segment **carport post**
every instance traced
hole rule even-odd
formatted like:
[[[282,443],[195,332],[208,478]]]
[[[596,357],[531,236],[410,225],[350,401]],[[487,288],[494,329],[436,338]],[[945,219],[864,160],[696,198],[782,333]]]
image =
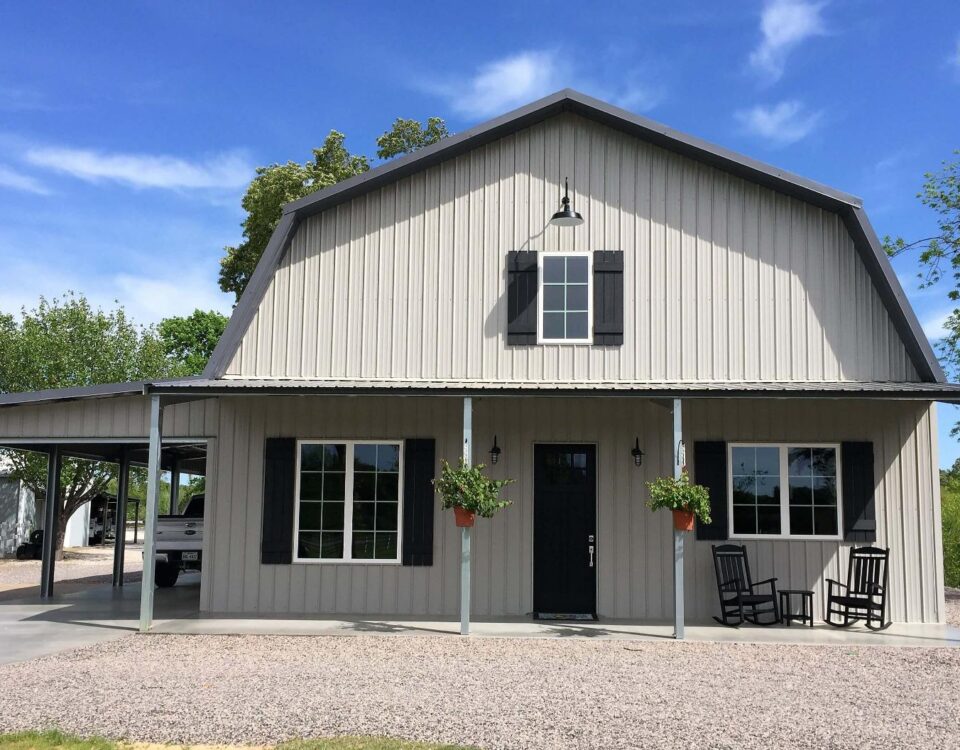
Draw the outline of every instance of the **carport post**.
[[[115,521],[115,537],[113,575],[113,587],[123,586],[123,579],[125,548],[126,520],[126,510],[128,497],[130,464],[128,451],[124,450],[121,457],[119,467]]]
[[[140,632],[147,632],[151,628],[153,616],[155,569],[155,541],[161,473],[161,431],[163,408],[159,395],[152,395],[150,407],[150,420],[145,525],[143,544],[143,564],[140,617]]]
[[[40,594],[43,599],[53,597],[56,543],[58,520],[59,489],[61,470],[61,457],[59,445],[52,445],[48,452],[48,466],[42,547],[42,558]]]
[[[684,532],[674,529],[674,610],[675,638],[679,640],[684,639],[684,573],[683,567],[684,547]],[[679,479],[683,473],[685,463],[682,430],[682,403],[680,399],[674,399],[672,411],[673,415],[673,443],[674,477]]]
[[[170,474],[170,504],[169,513],[172,515],[179,515],[180,478],[179,461],[174,457]]]
[[[470,628],[471,546],[471,529],[467,527],[461,527],[461,580],[460,631],[461,635],[469,635]],[[463,463],[468,467],[472,465],[472,397],[464,397],[463,424]]]

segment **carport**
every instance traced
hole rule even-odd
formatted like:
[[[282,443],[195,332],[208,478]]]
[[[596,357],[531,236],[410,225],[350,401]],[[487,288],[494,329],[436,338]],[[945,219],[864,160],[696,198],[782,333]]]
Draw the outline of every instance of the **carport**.
[[[147,466],[148,474],[143,547],[144,560],[140,620],[141,630],[148,629],[152,620],[155,573],[155,541],[161,473],[168,470],[171,477],[171,512],[176,513],[181,473],[207,476],[208,437],[215,431],[215,408],[187,399],[144,395],[144,382],[0,395],[0,448],[35,451],[48,457],[47,480],[48,496],[44,506],[40,599],[49,601],[54,595],[55,549],[60,502],[59,489],[61,470],[66,457],[107,462],[118,465],[117,510],[112,528],[115,533],[112,587],[123,587],[123,577],[130,470],[134,466]],[[165,406],[173,407],[168,410],[168,422],[172,436],[161,436]]]

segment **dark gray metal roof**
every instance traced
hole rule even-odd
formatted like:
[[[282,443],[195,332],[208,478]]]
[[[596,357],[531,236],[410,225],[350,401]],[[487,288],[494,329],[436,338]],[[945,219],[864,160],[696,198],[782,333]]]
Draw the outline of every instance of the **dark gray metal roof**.
[[[147,381],[131,381],[133,382],[104,384],[42,390],[29,392],[19,392],[0,394],[0,407],[25,404],[66,401],[82,399],[114,397],[128,395],[139,395],[144,394]],[[161,385],[167,382],[188,383],[196,378],[178,378],[149,381],[152,385]]]
[[[926,381],[945,382],[944,374],[890,264],[866,218],[859,198],[726,149],[570,89],[565,89],[449,138],[288,204],[204,372],[205,377],[219,378],[224,374],[259,306],[274,273],[302,219],[389,183],[563,112],[573,112],[667,149],[839,214],[843,219],[920,377]]]
[[[648,398],[705,397],[742,398],[814,397],[819,398],[872,398],[951,401],[960,400],[960,384],[921,382],[847,381],[809,382],[770,382],[584,381],[384,380],[358,379],[272,379],[231,377],[219,379],[198,379],[149,384],[146,391],[153,394],[204,395],[396,395],[565,395],[584,396],[607,395],[636,395]]]

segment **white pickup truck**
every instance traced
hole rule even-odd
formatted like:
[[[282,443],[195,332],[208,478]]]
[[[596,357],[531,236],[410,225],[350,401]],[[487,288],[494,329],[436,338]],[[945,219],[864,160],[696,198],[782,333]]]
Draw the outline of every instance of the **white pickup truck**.
[[[196,494],[189,501],[182,515],[162,515],[158,517],[156,537],[156,556],[155,579],[158,587],[171,587],[176,584],[180,571],[189,569],[200,570],[202,561],[202,550],[204,515],[204,494]]]

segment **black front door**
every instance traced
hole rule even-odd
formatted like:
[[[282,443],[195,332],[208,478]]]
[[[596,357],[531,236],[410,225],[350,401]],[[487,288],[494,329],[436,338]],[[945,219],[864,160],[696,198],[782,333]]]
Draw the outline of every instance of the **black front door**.
[[[596,448],[592,445],[553,444],[536,444],[534,454],[534,612],[536,617],[594,617],[596,612]]]

